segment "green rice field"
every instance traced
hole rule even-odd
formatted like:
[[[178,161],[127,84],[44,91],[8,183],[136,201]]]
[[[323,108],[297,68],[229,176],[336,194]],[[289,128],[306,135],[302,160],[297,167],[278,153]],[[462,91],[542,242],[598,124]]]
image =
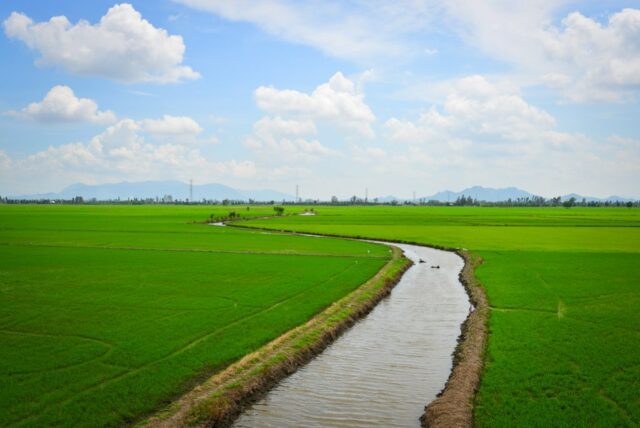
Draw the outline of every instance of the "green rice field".
[[[467,248],[485,260],[476,273],[486,289],[491,307],[489,325],[490,333],[482,382],[475,403],[475,422],[477,426],[583,426],[587,427],[638,426],[640,422],[640,213],[637,209],[575,208],[386,207],[317,207],[318,215],[313,217],[292,216],[275,219],[250,221],[245,224],[259,227],[404,241],[455,248]]]
[[[133,423],[165,405],[204,378],[306,320],[372,277],[389,259],[388,247],[346,240],[294,236],[211,226],[199,223],[214,214],[224,216],[231,210],[226,207],[148,206],[0,206],[0,426],[117,426]],[[233,208],[244,217],[274,214],[272,207]]]
[[[233,209],[245,219],[239,225],[279,230],[289,230],[403,241],[471,250],[485,259],[477,274],[487,291],[491,308],[490,333],[482,382],[475,403],[476,426],[638,426],[640,418],[640,211],[623,208],[336,207],[314,207],[319,215],[258,218],[273,215],[273,207],[145,206],[4,206],[0,206],[0,416],[1,426],[114,426],[134,423],[164,406],[209,375],[306,320],[374,275],[389,258],[388,247],[347,240],[294,236],[262,230],[214,227],[203,223],[210,215],[223,216]],[[300,211],[302,207],[287,207],[285,213]]]

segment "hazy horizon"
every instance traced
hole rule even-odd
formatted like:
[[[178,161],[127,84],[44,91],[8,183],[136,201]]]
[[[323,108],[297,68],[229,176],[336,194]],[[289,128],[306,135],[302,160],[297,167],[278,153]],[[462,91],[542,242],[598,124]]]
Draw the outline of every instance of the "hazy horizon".
[[[495,188],[515,187],[546,197],[575,193],[601,198],[614,195],[636,198],[640,177],[640,103],[640,11],[636,2],[544,0],[516,3],[493,0],[473,2],[434,0],[402,2],[309,1],[271,0],[257,2],[209,0],[165,0],[157,1],[27,2],[8,0],[0,4],[0,52],[10,66],[3,68],[0,89],[0,195],[60,192],[66,185],[158,180],[222,184],[239,189],[268,189],[292,195],[299,184],[302,196],[324,199],[360,195],[411,197],[413,190],[422,195],[480,185]]]
[[[347,200],[354,196],[372,201],[379,199],[394,198],[398,200],[409,200],[416,199],[426,199],[430,197],[450,193],[454,198],[458,195],[470,196],[482,200],[486,200],[473,193],[474,190],[489,192],[495,191],[499,192],[510,191],[514,193],[524,192],[534,196],[539,196],[549,199],[560,196],[564,197],[575,196],[605,200],[616,197],[633,200],[640,200],[638,196],[615,193],[601,196],[588,193],[582,194],[571,192],[563,194],[555,193],[546,195],[536,194],[525,189],[513,186],[493,188],[488,186],[476,185],[458,189],[446,188],[429,194],[422,192],[418,188],[407,195],[397,192],[386,194],[377,194],[374,189],[363,188],[359,193],[349,194],[342,194],[336,191],[327,196],[308,195],[304,193],[305,189],[295,188],[288,192],[276,190],[265,187],[251,188],[236,186],[229,186],[224,183],[202,183],[192,182],[194,193],[194,200],[211,199],[209,195],[202,195],[200,188],[210,186],[221,186],[237,192],[244,193],[240,199],[252,199],[260,201],[269,200],[280,200],[285,196],[289,198],[294,198],[297,190],[301,201],[310,200],[329,201],[334,195],[341,200]],[[96,187],[126,185],[152,184],[156,186],[153,194],[136,195],[139,197],[149,197],[169,195],[176,197],[172,192],[180,192],[178,197],[181,198],[189,193],[190,183],[177,180],[155,181],[122,181],[90,184],[86,183],[74,183],[56,191],[40,192],[25,194],[10,194],[0,195],[0,197],[16,197],[20,198],[44,195],[61,195],[65,197],[84,196],[80,193],[63,195],[65,191],[76,186]],[[163,188],[161,184],[178,184],[183,187],[179,189],[174,188],[170,189]],[[251,196],[251,192],[264,192],[271,196],[259,198],[255,196]],[[502,196],[501,200],[520,198],[509,193]],[[117,195],[118,198],[127,198],[126,194]],[[223,200],[229,197],[222,197]]]

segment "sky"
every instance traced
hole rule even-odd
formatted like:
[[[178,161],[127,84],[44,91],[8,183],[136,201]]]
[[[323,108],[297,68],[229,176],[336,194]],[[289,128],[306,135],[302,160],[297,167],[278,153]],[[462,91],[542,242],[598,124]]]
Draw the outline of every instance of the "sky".
[[[54,192],[74,183],[94,184],[127,181],[174,180],[224,184],[242,189],[271,189],[293,194],[297,184],[302,198],[346,198],[355,195],[411,197],[474,186],[501,187],[515,186],[548,197],[574,192],[586,195],[640,197],[640,9],[638,1],[496,0],[303,1],[287,0],[158,0],[123,3],[95,0],[89,2],[4,0],[0,5],[0,195]]]

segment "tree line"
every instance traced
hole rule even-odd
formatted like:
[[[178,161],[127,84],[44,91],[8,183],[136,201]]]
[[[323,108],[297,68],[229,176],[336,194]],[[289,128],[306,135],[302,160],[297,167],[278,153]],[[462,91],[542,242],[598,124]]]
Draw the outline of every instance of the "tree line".
[[[228,199],[191,201],[187,200],[164,200],[157,198],[145,198],[98,200],[94,198],[88,199],[78,196],[68,199],[42,199],[36,200],[14,199],[6,197],[0,197],[0,204],[58,204],[79,205],[83,204],[90,205],[220,205],[224,206],[253,205],[300,205],[304,206],[315,205],[333,205],[340,206],[373,205],[396,206],[400,205],[411,206],[475,206],[512,207],[593,207],[640,207],[640,200],[634,201],[587,201],[586,199],[578,200],[574,198],[563,200],[560,196],[547,198],[537,196],[509,199],[502,201],[489,201],[479,200],[469,195],[462,195],[452,202],[425,199],[380,201],[378,198],[370,199],[353,196],[349,199],[339,200],[336,196],[332,196],[327,202],[319,199],[309,199],[297,201],[257,201],[252,199],[244,200],[232,200]]]

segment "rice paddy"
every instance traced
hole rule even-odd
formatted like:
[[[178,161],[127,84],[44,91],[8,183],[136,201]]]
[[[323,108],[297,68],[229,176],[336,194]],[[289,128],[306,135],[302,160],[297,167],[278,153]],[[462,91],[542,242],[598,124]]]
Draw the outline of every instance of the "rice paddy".
[[[635,209],[557,208],[397,207],[315,207],[318,215],[259,218],[273,214],[272,207],[235,208],[244,220],[237,224],[264,229],[256,230],[207,226],[208,217],[228,215],[228,207],[148,206],[0,206],[0,417],[3,426],[81,425],[110,426],[133,423],[169,403],[201,380],[306,320],[372,277],[389,259],[388,247],[341,239],[323,239],[274,233],[285,230],[402,241],[470,250],[485,259],[476,274],[485,287],[491,307],[490,330],[482,382],[475,401],[476,426],[634,426],[640,423],[640,213]]]
[[[113,426],[131,423],[162,407],[201,380],[290,329],[302,323],[373,276],[390,259],[387,247],[345,240],[292,236],[216,227],[195,223],[209,217],[212,207],[101,207],[0,206],[0,425],[4,426]],[[251,207],[250,215],[264,215],[269,211]]]
[[[640,212],[630,209],[587,209],[440,207],[320,207],[316,217],[289,217],[278,219],[249,221],[249,225],[280,229],[404,241],[455,248],[466,248],[483,257],[484,263],[476,273],[486,289],[491,307],[489,340],[481,386],[475,401],[475,424],[479,426],[635,426],[640,423],[640,233]]]

